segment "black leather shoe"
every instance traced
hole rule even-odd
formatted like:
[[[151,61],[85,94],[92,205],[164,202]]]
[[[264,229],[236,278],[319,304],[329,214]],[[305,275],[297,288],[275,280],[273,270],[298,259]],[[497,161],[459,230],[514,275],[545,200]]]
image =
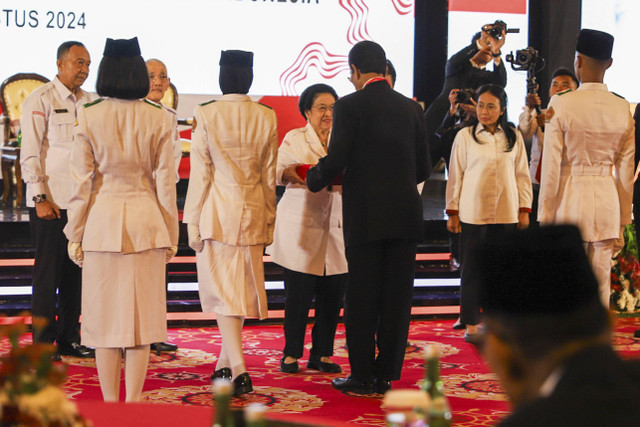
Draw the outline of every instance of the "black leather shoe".
[[[173,352],[177,351],[178,347],[176,344],[174,344],[166,342],[159,342],[157,343],[152,343],[150,347],[151,351],[160,352]]]
[[[218,370],[216,370],[211,374],[210,379],[212,381],[216,380],[214,379],[222,378],[231,380],[232,378],[232,372],[230,368],[226,367],[225,367]]]
[[[336,378],[332,380],[332,386],[336,389],[345,392],[351,392],[357,394],[373,394],[373,388],[371,382],[363,382],[356,379],[350,375],[345,378]]]
[[[50,359],[54,362],[61,362],[62,360],[59,352],[56,349],[51,355]]]
[[[248,393],[253,391],[252,382],[248,372],[245,372],[237,377],[233,380],[234,388],[234,396],[239,396],[243,394]]]
[[[287,356],[286,355],[281,358],[280,363],[280,372],[287,373],[299,373],[299,367],[297,361],[290,363],[285,363],[286,358]]]
[[[81,358],[95,358],[95,350],[91,348],[81,345],[78,343],[72,342],[74,343],[58,343],[58,352],[60,355],[71,356]]]
[[[459,317],[454,323],[451,327],[455,330],[459,330],[466,329],[466,325],[462,323],[461,322]]]
[[[389,380],[374,378],[373,383],[373,391],[376,393],[383,394],[385,393],[392,388],[391,381]]]
[[[636,330],[634,333],[634,337],[636,338],[640,338],[640,329]]]
[[[318,370],[322,372],[331,373],[342,373],[341,367],[337,364],[333,362],[328,363],[321,361],[321,357],[316,355],[310,355],[309,359],[306,366],[310,369]]]

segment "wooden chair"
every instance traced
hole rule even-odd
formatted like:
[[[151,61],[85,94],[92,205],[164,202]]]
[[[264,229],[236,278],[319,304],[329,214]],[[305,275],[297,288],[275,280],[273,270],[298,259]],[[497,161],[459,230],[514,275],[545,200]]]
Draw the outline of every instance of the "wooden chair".
[[[3,205],[7,204],[11,190],[11,187],[15,179],[15,192],[14,205],[18,208],[22,203],[23,185],[21,176],[20,159],[20,149],[16,139],[20,126],[20,119],[24,100],[36,89],[49,81],[46,77],[33,73],[19,73],[6,79],[0,87],[0,106],[2,110],[0,121],[3,125],[2,146],[2,173],[4,184],[2,200]]]

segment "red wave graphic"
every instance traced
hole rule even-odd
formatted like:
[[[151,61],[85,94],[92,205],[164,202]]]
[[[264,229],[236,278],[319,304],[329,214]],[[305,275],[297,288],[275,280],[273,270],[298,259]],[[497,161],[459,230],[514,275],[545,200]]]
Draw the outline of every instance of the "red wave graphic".
[[[413,1],[411,0],[392,0],[392,3],[396,11],[399,15],[405,15],[411,13],[413,10]]]
[[[340,0],[339,5],[348,12],[351,18],[351,22],[347,34],[347,40],[350,44],[354,44],[360,41],[367,40],[372,40],[368,33],[367,26],[367,22],[369,9],[363,0]]]
[[[281,91],[283,96],[295,96],[298,94],[295,87],[297,83],[303,80],[307,77],[309,69],[314,68],[318,69],[321,76],[327,79],[331,79],[343,71],[349,70],[348,63],[348,57],[345,55],[337,55],[329,53],[321,43],[317,42],[312,42],[304,47],[292,65],[283,72],[280,77],[280,81]]]

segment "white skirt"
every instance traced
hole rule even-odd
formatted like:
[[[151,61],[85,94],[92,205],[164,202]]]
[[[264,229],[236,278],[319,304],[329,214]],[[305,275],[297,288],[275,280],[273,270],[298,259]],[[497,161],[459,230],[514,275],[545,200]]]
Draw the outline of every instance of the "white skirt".
[[[167,337],[165,277],[165,257],[166,249],[153,249],[143,252],[128,254],[101,252],[85,252],[82,273],[82,315],[81,332],[82,344],[93,347],[131,347],[165,341]]]
[[[263,245],[239,246],[234,246],[207,239],[204,243],[203,251],[196,254],[200,299],[203,312],[210,312],[230,316],[266,318],[268,313],[266,294],[264,284]]]

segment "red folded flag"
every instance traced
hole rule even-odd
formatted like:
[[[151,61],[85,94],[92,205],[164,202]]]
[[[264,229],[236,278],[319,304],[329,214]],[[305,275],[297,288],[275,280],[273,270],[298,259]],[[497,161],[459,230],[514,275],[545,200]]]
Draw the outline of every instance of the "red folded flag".
[[[310,168],[315,166],[316,165],[306,164],[301,164],[296,167],[296,171],[300,177],[304,180],[306,180],[306,176],[308,171]],[[333,181],[330,185],[342,185],[343,176],[343,172],[341,172]]]

